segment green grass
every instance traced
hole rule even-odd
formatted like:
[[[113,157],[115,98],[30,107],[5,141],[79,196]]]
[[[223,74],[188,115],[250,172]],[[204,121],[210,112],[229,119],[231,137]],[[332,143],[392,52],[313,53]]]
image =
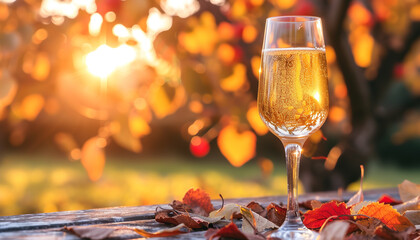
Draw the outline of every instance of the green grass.
[[[85,170],[79,161],[72,162],[57,156],[41,155],[15,155],[5,155],[0,164],[0,215],[10,215],[27,213],[46,212],[95,208],[102,207],[123,206],[168,203],[175,199],[181,200],[187,189],[200,187],[208,192],[212,198],[219,198],[219,192],[226,198],[270,196],[286,193],[286,178],[285,167],[278,163],[274,163],[274,172],[269,176],[263,176],[262,172],[255,159],[240,168],[233,167],[226,161],[219,159],[187,159],[179,157],[140,158],[135,160],[126,158],[108,157],[102,177],[96,182],[90,181]],[[364,184],[364,189],[387,187],[395,187],[405,179],[420,183],[420,176],[418,169],[402,170],[393,166],[380,164],[373,162],[368,168]],[[353,191],[358,188],[358,182],[350,186]]]

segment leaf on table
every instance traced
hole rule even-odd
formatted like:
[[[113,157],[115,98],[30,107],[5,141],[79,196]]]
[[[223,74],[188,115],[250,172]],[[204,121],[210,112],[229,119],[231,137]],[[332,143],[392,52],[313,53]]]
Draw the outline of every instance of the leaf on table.
[[[286,217],[287,209],[283,207],[281,207],[274,203],[272,203],[266,208],[267,212],[266,217],[270,222],[272,222],[278,226],[281,226],[283,223]]]
[[[402,231],[396,231],[389,228],[385,226],[379,226],[375,231],[374,233],[376,238],[388,240],[403,239],[412,239],[408,237],[410,236],[410,235],[416,231],[414,230],[416,230],[414,226],[411,226]]]
[[[223,239],[226,238],[240,240],[264,240],[265,238],[261,236],[253,234],[250,234],[244,233],[238,229],[238,228],[232,221],[231,223],[222,228],[218,229],[209,229],[205,234],[206,239],[211,240]]]
[[[357,229],[365,235],[368,236],[374,236],[374,233],[377,227],[384,224],[378,219],[373,217],[369,217],[362,215],[358,215],[352,223],[354,223],[350,226],[352,227],[351,232],[353,232],[357,230]]]
[[[350,223],[346,221],[342,221],[338,220],[339,221],[334,221],[326,225],[326,227],[322,229],[320,233],[319,240],[343,240],[350,226]]]
[[[348,206],[351,206],[358,203],[363,201],[364,200],[363,189],[363,183],[364,173],[364,169],[363,165],[360,165],[361,173],[360,185],[359,190],[355,195],[351,197],[349,201],[347,203]]]
[[[210,212],[212,212],[214,209],[213,205],[209,196],[206,192],[198,188],[199,189],[190,189],[185,195],[182,202],[191,208],[193,213],[199,214],[204,216],[208,216]]]
[[[279,227],[272,222],[256,213],[245,207],[241,207],[241,213],[243,217],[242,226],[242,231],[245,233],[258,233],[263,231],[267,229],[274,229]]]
[[[266,217],[266,213],[267,213],[265,208],[260,204],[256,202],[253,201],[249,203],[246,207],[250,209],[254,212],[264,217]]]
[[[406,217],[411,221],[409,222],[413,223],[415,225],[420,225],[420,210],[408,210],[402,215]]]
[[[398,212],[402,214],[406,211],[409,210],[420,210],[420,196],[418,196],[408,201],[398,205],[395,205],[394,207]]]
[[[172,228],[166,229],[161,230],[156,232],[149,232],[143,229],[137,228],[130,229],[141,235],[147,238],[160,237],[166,237],[175,236],[181,234],[187,233],[190,231],[181,230],[183,229],[187,229],[185,225],[185,224],[182,223]]]
[[[322,204],[323,203],[317,200],[306,200],[308,201],[301,202],[299,203],[299,207],[302,208],[309,209],[307,210],[312,210],[321,206]]]
[[[178,211],[185,212],[192,212],[192,208],[189,206],[180,201],[176,200],[174,200],[172,204],[169,204],[173,209]]]
[[[178,213],[172,210],[162,210],[155,213],[155,220],[158,222],[170,224],[174,225],[178,225],[182,223],[185,224],[186,227],[194,229],[200,229],[207,228],[209,224],[209,223],[203,220],[197,221],[191,217],[191,216],[186,213]]]
[[[110,236],[114,231],[119,230],[116,228],[102,227],[84,226],[82,227],[64,227],[63,229],[81,238],[85,238],[93,240],[101,240],[106,238]]]
[[[399,193],[400,195],[400,199],[404,202],[406,202],[418,196],[420,196],[420,185],[418,184],[416,184],[407,180],[405,180],[400,184],[398,186]]]
[[[351,215],[357,215],[359,211],[359,210],[368,205],[374,202],[370,201],[364,201],[359,203],[358,203],[354,205],[350,208],[351,210]]]
[[[337,219],[348,219],[348,217],[340,216],[343,215],[350,215],[350,209],[348,208],[347,207],[345,203],[338,203],[334,201],[330,201],[332,202],[325,203],[320,207],[316,209],[307,211],[304,215],[304,219],[303,222],[305,226],[311,229],[317,229],[321,228],[321,227],[327,219],[333,216],[337,216],[336,220]],[[328,221],[332,221],[332,218],[331,220]]]
[[[383,194],[377,201],[377,202],[382,203],[388,204],[393,205],[391,206],[397,205],[402,203],[402,201],[396,199],[387,194]]]
[[[374,202],[362,208],[358,212],[358,214],[365,215],[371,217],[377,218],[388,227],[394,230],[398,231],[402,231],[414,225],[406,218],[407,217],[402,216],[391,206],[387,204],[379,203]]]
[[[237,218],[238,215],[240,215],[240,206],[237,204],[231,203],[224,205],[221,209],[214,211],[209,214],[209,217],[222,217],[227,220],[231,219],[233,216],[233,218]]]

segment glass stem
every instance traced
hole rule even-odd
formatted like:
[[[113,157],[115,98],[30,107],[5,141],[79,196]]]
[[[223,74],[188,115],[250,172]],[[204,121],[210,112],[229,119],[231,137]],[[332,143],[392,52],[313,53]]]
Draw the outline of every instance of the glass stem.
[[[286,145],[285,149],[287,170],[288,193],[286,221],[294,221],[301,222],[299,211],[298,202],[298,189],[299,171],[299,167],[301,155],[301,151],[302,149],[300,145],[295,143],[291,143]]]

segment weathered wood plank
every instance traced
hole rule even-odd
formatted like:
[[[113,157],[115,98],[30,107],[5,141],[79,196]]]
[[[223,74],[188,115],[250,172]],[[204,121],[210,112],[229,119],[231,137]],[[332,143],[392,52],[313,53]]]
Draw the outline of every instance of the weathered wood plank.
[[[119,207],[74,211],[8,216],[0,217],[0,239],[65,239],[72,240],[78,238],[71,234],[61,231],[62,227],[67,226],[93,225],[110,226],[117,226],[140,227],[152,232],[168,227],[154,221],[154,212],[157,207],[169,208],[169,205],[152,205],[151,206]],[[323,192],[319,193],[312,193],[299,196],[299,201],[305,201],[311,199],[316,199],[322,201],[328,201],[332,199],[345,200],[349,199],[354,193],[348,192],[343,193],[342,196],[338,196],[337,192]],[[275,196],[271,197],[228,199],[224,203],[235,203],[245,205],[252,201],[256,201],[266,206],[272,202],[278,203],[281,202],[286,203],[286,196]],[[382,194],[386,193],[396,198],[399,198],[397,188],[383,189],[365,191],[365,199],[376,201]],[[127,230],[115,232],[112,238],[119,239],[128,239],[137,238],[140,236],[130,231]],[[173,239],[194,239],[203,238],[204,231],[185,234]],[[217,209],[222,205],[220,200],[214,200],[213,203]]]

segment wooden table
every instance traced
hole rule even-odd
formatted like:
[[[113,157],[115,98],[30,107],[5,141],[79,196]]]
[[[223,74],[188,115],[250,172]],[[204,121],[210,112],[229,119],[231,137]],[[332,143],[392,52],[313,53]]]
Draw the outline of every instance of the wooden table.
[[[154,232],[164,228],[169,228],[165,224],[157,223],[154,219],[155,210],[158,206],[169,209],[169,205],[152,205],[150,206],[119,207],[72,211],[21,215],[0,217],[0,239],[79,239],[78,237],[61,230],[65,226],[86,226],[90,225],[109,226],[116,226],[139,227]],[[228,199],[224,203],[237,203],[242,205],[246,205],[252,201],[258,202],[265,206],[272,202],[286,202],[286,196],[278,197],[247,198],[233,199]],[[337,192],[322,192],[318,193],[312,193],[299,196],[299,202],[314,199],[322,201],[328,201],[332,199],[339,199]],[[391,189],[381,189],[364,191],[365,200],[369,200],[376,201],[382,194],[386,193],[395,198],[399,199],[398,191],[395,187]],[[114,239],[130,239],[141,238],[141,236],[130,230],[119,230],[110,235]],[[175,239],[203,239],[205,230],[197,232],[193,232],[173,237]],[[347,200],[355,193],[345,192],[342,195],[342,199]],[[216,209],[221,207],[221,200],[216,200],[212,202]]]

